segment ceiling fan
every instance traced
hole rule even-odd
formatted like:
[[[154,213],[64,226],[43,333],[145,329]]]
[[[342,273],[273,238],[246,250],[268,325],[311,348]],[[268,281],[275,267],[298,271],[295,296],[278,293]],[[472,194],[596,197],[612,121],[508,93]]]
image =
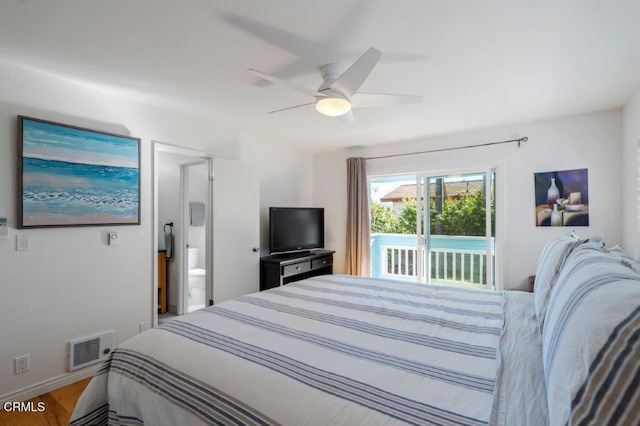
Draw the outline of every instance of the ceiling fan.
[[[281,79],[254,69],[248,69],[247,71],[263,79],[286,86],[292,89],[315,98],[315,102],[298,105],[269,112],[269,114],[302,107],[315,104],[316,110],[325,115],[333,117],[339,117],[345,122],[350,124],[354,122],[352,108],[386,106],[422,102],[423,96],[390,94],[364,93],[357,91],[369,75],[381,56],[381,52],[374,48],[370,48],[354,63],[348,69],[339,64],[328,64],[321,67],[320,71],[324,82],[316,90],[285,80]]]

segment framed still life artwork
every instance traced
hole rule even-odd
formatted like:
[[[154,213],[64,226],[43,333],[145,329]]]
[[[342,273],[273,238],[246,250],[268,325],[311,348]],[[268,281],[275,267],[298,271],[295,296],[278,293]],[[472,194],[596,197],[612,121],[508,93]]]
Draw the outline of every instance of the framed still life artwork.
[[[588,169],[579,169],[549,172],[535,173],[534,177],[535,187],[535,208],[536,226],[589,226],[589,204],[588,181]]]
[[[18,226],[22,228],[80,226],[129,225],[140,225],[140,139],[131,137],[96,131],[18,115]]]

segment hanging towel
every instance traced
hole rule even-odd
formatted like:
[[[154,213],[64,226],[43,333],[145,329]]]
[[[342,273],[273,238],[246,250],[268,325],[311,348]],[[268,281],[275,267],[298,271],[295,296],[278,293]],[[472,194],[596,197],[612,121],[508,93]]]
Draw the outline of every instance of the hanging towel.
[[[204,226],[205,214],[205,204],[200,202],[191,202],[190,204],[191,226]]]
[[[173,222],[165,224],[163,231],[164,229],[164,240],[165,246],[166,256],[167,260],[172,258],[172,253],[174,241],[174,238],[172,230],[173,230]],[[167,227],[169,227],[169,232],[167,232]]]
[[[165,234],[165,242],[166,258],[168,259],[172,258],[173,241],[173,237],[174,238],[172,233],[168,233],[170,234]]]

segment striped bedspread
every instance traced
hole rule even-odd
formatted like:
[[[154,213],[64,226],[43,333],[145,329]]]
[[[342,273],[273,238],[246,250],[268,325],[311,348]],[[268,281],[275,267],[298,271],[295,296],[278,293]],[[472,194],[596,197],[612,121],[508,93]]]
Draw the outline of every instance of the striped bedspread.
[[[120,345],[96,375],[78,403],[70,424],[148,424],[157,425],[228,424],[348,425],[409,424],[478,425],[494,423],[501,367],[500,342],[504,321],[505,293],[470,290],[348,276],[331,275],[317,277],[236,299],[184,316],[141,334]]]

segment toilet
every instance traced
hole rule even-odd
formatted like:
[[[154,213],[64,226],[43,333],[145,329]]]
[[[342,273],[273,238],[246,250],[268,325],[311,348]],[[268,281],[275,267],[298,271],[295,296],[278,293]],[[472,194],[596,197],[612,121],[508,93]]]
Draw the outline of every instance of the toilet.
[[[192,307],[197,310],[205,306],[205,289],[206,269],[198,267],[198,262],[199,248],[188,248],[188,278],[189,300],[189,310],[191,311]]]

